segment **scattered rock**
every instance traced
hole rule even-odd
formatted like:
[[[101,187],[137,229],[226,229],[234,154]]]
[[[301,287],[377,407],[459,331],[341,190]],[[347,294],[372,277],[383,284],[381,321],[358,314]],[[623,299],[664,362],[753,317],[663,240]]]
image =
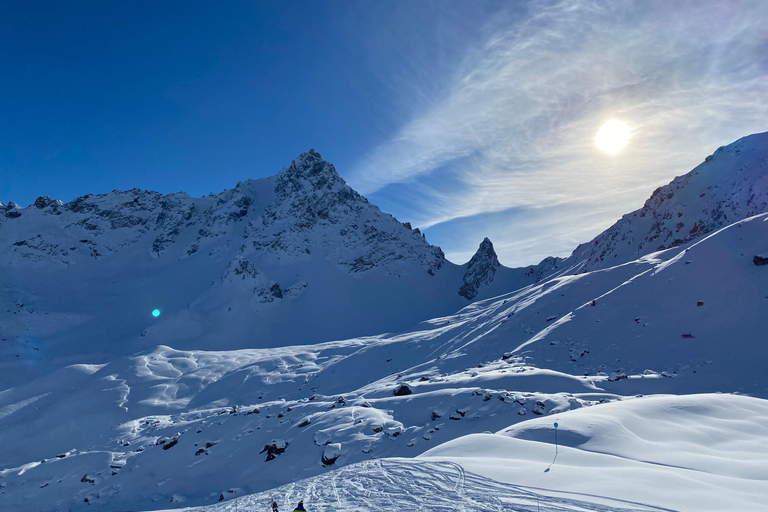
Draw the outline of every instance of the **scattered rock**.
[[[410,388],[407,384],[400,384],[394,391],[394,395],[397,396],[404,396],[412,394],[412,390]]]
[[[761,266],[768,265],[768,256],[756,255],[755,255],[753,259],[753,263],[757,266]]]
[[[285,441],[277,439],[270,444],[265,445],[260,453],[268,452],[265,461],[269,461],[275,459],[277,455],[284,453],[288,445]]]

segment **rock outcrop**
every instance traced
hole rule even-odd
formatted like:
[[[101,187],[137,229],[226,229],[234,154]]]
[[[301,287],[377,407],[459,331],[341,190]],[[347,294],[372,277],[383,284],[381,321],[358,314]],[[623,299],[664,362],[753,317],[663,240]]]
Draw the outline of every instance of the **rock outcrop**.
[[[486,237],[481,243],[478,249],[467,265],[467,269],[463,277],[463,283],[458,292],[461,296],[469,300],[474,299],[482,286],[490,284],[492,282],[498,268],[501,266],[499,262],[491,241]]]

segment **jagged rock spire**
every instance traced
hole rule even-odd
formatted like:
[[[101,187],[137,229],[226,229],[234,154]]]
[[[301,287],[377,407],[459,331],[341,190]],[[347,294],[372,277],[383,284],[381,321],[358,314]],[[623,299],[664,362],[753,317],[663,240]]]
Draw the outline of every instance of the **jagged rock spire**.
[[[500,266],[497,255],[489,238],[485,237],[478,249],[467,265],[467,269],[463,278],[463,283],[458,293],[469,300],[474,299],[482,286],[490,284],[493,280],[496,271]]]

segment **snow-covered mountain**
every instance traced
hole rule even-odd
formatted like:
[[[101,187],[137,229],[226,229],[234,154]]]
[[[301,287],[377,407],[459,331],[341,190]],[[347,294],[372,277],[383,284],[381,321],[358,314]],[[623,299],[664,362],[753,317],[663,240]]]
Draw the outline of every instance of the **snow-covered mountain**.
[[[457,311],[472,298],[488,297],[535,281],[534,269],[498,269],[497,279],[480,264],[472,269],[448,262],[439,248],[428,244],[423,234],[380,210],[348,186],[332,166],[311,149],[273,177],[239,183],[235,189],[196,199],[181,193],[163,195],[136,189],[80,197],[66,204],[43,196],[25,209],[11,203],[0,208],[0,351],[5,357],[0,369],[22,356],[26,363],[14,372],[17,384],[25,372],[31,377],[80,361],[104,362],[164,343],[182,349],[227,349],[304,344],[407,329],[419,321]],[[10,384],[7,370],[0,379],[0,390]],[[156,318],[150,314],[157,308],[161,315]]]
[[[163,209],[130,214],[147,223],[90,230],[97,255],[68,253],[66,262],[51,256],[86,229],[79,220],[95,223],[119,216],[43,200],[28,208],[7,207],[3,222],[0,368],[7,383],[0,392],[0,508],[24,511],[96,510],[111,511],[206,506],[206,510],[264,510],[269,495],[278,498],[283,509],[297,498],[309,499],[310,510],[403,510],[727,510],[760,510],[768,500],[766,442],[768,344],[768,212],[733,221],[679,246],[634,257],[622,262],[548,259],[534,267],[510,270],[499,265],[490,240],[484,240],[469,265],[453,265],[418,234],[357,196],[311,151],[276,177],[240,185],[233,191],[202,199],[179,198],[184,204],[166,215],[216,206],[207,214],[157,227]],[[756,135],[749,180],[732,184],[762,194],[768,145]],[[411,327],[330,339],[335,331],[374,329],[377,310],[391,326],[412,321]],[[112,213],[122,192],[84,200]],[[216,217],[210,236],[200,234],[201,225]],[[455,307],[418,323],[418,315]],[[163,309],[158,321],[148,315],[154,306]],[[250,196],[247,207],[235,203]]]
[[[677,177],[670,183],[656,189],[641,209],[624,215],[618,222],[588,243],[580,245],[565,262],[565,266],[580,265],[583,270],[593,270],[631,261],[651,252],[679,246],[700,238],[736,221],[768,211],[768,132],[748,136],[718,149],[701,164],[685,175]]]

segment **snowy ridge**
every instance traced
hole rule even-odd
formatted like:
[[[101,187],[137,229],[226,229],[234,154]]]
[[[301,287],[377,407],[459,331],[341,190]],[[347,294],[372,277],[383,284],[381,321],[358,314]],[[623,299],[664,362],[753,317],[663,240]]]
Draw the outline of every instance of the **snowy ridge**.
[[[688,173],[655,190],[641,209],[625,215],[617,223],[588,243],[580,245],[566,261],[566,265],[579,265],[587,271],[627,262],[649,253],[685,244],[734,222],[761,213],[768,212],[768,132],[745,137],[727,146],[720,147],[701,164]]]
[[[330,163],[324,161],[316,151],[312,150],[300,156],[274,177],[238,183],[237,188],[203,198],[191,198],[183,193],[164,195],[137,189],[80,197],[67,204],[42,196],[26,209],[11,203],[5,207],[2,228],[8,245],[2,248],[20,265],[26,262],[55,262],[67,266],[87,261],[85,257],[100,258],[133,245],[141,245],[148,257],[185,258],[205,249],[215,252],[235,243],[242,253],[266,251],[294,258],[320,250],[323,257],[354,272],[364,272],[380,266],[392,272],[410,272],[414,270],[407,262],[415,261],[431,274],[437,273],[445,261],[442,250],[426,243],[422,235],[406,227],[374,206],[347,185]],[[321,249],[335,247],[330,253]]]

